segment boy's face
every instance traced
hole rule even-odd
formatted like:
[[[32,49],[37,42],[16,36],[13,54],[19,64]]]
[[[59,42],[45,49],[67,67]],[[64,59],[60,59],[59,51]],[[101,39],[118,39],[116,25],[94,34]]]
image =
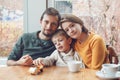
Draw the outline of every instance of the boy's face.
[[[58,51],[67,53],[70,49],[70,45],[72,41],[72,39],[70,38],[66,38],[65,36],[61,35],[57,36],[55,36],[52,38],[52,42],[53,42],[55,46]]]

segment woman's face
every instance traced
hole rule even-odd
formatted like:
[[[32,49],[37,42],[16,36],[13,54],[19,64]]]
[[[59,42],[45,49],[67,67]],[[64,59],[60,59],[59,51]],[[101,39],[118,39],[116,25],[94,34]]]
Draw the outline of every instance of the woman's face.
[[[62,27],[63,29],[71,38],[75,39],[79,39],[82,31],[82,26],[80,24],[71,22],[64,22],[63,24],[62,22]]]

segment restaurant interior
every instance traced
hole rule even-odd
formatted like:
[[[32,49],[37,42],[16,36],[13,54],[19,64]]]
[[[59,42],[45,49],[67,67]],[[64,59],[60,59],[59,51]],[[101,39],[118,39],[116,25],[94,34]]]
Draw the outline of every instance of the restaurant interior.
[[[77,73],[72,73],[67,71],[69,70],[65,68],[58,68],[54,67],[46,69],[46,68],[38,75],[31,75],[28,70],[30,68],[26,67],[16,67],[18,66],[12,67],[8,67],[6,63],[9,55],[13,48],[13,47],[19,38],[23,33],[29,33],[34,32],[40,30],[40,17],[45,9],[52,7],[56,9],[60,12],[61,16],[63,14],[72,14],[78,17],[82,20],[83,20],[84,24],[88,29],[88,30],[93,32],[101,36],[103,39],[107,47],[109,44],[109,48],[108,46],[107,49],[109,53],[109,57],[110,63],[116,62],[114,63],[119,64],[120,64],[120,15],[120,0],[34,0],[0,0],[0,79],[3,80],[78,80],[78,78],[82,80],[98,80],[105,79],[109,80],[112,79],[119,80],[120,78],[120,71],[118,75],[119,76],[111,77],[103,77],[103,75],[99,76],[99,72],[97,73],[96,74],[96,70],[82,69],[81,68],[77,75]],[[4,75],[8,75],[7,77],[3,77]],[[21,71],[18,69],[22,69]],[[6,73],[9,72],[9,74]]]

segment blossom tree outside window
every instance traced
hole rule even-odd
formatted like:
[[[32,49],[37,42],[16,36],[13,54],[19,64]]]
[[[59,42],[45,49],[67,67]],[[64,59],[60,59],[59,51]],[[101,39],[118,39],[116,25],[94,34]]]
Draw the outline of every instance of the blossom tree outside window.
[[[116,52],[116,53],[120,55],[120,7],[119,9],[120,5],[120,1],[118,0],[47,0],[49,1],[48,3],[48,7],[54,7],[58,10],[59,10],[61,14],[64,13],[71,13],[81,18],[84,22],[84,24],[89,30],[94,32],[102,36],[104,40],[107,45],[112,45],[114,48]],[[67,4],[70,3],[69,5]]]
[[[23,32],[23,14],[24,16],[23,9],[23,0],[0,0],[0,56],[8,56],[14,45],[18,39],[18,38]]]

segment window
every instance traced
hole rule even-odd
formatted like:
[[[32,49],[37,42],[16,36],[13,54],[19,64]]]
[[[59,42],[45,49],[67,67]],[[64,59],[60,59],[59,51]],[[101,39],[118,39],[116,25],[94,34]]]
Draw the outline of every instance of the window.
[[[7,56],[10,52],[12,49],[14,44],[17,40],[19,36],[23,33],[23,14],[24,16],[23,9],[23,0],[0,0],[0,56]]]
[[[69,0],[48,0],[48,7],[53,7],[57,9],[61,14],[64,13],[72,13],[72,2]]]
[[[84,24],[88,29],[88,30],[96,33],[102,36],[104,40],[106,43],[107,44],[112,45],[115,49],[118,54],[120,54],[120,41],[119,43],[120,39],[120,18],[119,13],[120,15],[120,8],[119,10],[120,4],[119,6],[120,2],[119,0],[96,0],[92,1],[92,0],[91,1],[87,0],[48,0],[48,7],[53,7],[57,9],[60,13],[71,13],[77,16],[83,20]]]

